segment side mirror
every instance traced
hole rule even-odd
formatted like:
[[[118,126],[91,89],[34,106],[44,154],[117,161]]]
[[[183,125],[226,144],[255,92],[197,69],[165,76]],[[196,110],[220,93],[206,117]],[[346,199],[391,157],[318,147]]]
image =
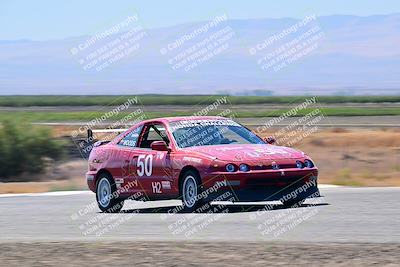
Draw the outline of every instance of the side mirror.
[[[170,150],[167,145],[165,141],[153,141],[150,146],[152,150],[161,151],[170,151]]]
[[[263,139],[269,144],[273,144],[277,141],[276,140],[273,136],[270,136]]]

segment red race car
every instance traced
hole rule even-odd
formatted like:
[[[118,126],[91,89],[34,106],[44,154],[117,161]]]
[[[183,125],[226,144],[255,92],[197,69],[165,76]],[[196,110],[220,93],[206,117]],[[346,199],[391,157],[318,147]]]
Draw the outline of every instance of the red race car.
[[[88,168],[86,175],[88,186],[95,193],[99,208],[105,212],[119,212],[127,199],[144,200],[181,199],[185,210],[194,211],[202,204],[217,200],[244,201],[260,201],[281,200],[286,207],[301,203],[307,198],[319,196],[317,185],[318,170],[313,161],[305,153],[291,148],[273,145],[273,138],[264,140],[245,127],[228,118],[208,116],[200,117],[175,117],[154,119],[140,122],[128,129],[111,141],[99,141],[95,143],[89,157]]]

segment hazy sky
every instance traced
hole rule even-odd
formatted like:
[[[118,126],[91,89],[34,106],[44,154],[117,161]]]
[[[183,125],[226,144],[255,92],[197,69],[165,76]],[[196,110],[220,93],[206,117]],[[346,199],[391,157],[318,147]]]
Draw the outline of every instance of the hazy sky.
[[[331,1],[325,0],[257,0],[253,1],[225,0],[206,0],[196,1],[180,0],[165,0],[153,1],[149,0],[135,1],[66,0],[62,1],[50,0],[21,1],[17,0],[0,0],[0,40],[25,39],[43,40],[48,39],[56,39],[95,33],[126,18],[128,15],[137,14],[143,26],[150,28],[169,26],[182,23],[207,20],[218,14],[225,12],[229,18],[254,18],[303,17],[312,13],[319,15],[343,14],[350,15],[365,15],[396,13],[400,12],[400,0],[335,0]]]

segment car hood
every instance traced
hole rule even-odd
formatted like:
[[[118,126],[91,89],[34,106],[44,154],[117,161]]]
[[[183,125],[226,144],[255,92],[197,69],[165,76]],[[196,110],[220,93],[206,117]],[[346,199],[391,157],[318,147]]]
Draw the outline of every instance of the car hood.
[[[266,144],[257,144],[235,145],[232,144],[228,145],[222,145],[202,146],[189,148],[192,150],[220,160],[229,161],[241,161],[245,160],[266,159],[274,160],[281,159],[287,159],[300,158],[304,157],[304,153],[300,151],[288,147],[278,146]]]

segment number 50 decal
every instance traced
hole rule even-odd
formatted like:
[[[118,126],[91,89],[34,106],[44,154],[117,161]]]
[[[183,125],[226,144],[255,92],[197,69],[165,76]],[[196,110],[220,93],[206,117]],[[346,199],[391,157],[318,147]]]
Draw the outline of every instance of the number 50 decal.
[[[137,175],[141,177],[142,176],[145,174],[147,176],[151,176],[152,174],[152,165],[153,155],[145,155],[141,154],[143,155],[139,155],[137,162]]]

